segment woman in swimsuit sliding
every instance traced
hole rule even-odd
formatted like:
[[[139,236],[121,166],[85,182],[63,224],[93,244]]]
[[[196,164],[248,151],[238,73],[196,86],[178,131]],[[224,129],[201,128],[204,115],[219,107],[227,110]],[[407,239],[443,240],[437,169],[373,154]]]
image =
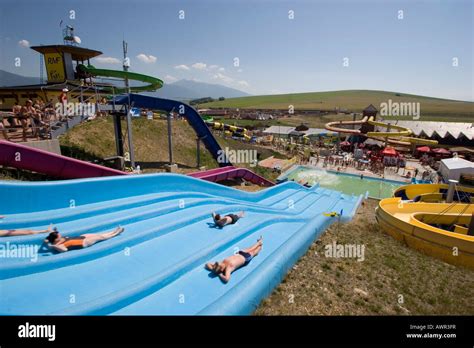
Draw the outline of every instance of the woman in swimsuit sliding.
[[[263,239],[261,236],[254,245],[249,248],[240,251],[236,254],[229,257],[220,262],[208,263],[205,266],[208,270],[218,275],[221,280],[226,283],[230,280],[231,274],[233,272],[241,267],[245,266],[261,251],[263,244]]]
[[[45,241],[50,248],[58,252],[67,252],[67,251],[85,248],[93,245],[98,242],[106,240],[114,237],[118,235],[124,231],[124,228],[118,226],[115,230],[108,232],[104,233],[88,234],[84,234],[78,237],[62,237],[60,233],[56,230],[48,235]]]
[[[212,214],[213,219],[215,224],[221,228],[229,224],[235,224],[240,218],[244,217],[244,213],[243,211],[238,214],[229,214],[225,216],[221,216],[221,215],[214,212]]]

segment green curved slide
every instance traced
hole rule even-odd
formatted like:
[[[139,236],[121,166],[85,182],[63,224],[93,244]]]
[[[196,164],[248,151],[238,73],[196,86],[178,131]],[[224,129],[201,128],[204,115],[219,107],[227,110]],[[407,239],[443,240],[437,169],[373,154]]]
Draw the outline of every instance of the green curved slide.
[[[163,87],[163,81],[157,78],[150,76],[127,71],[114,70],[104,69],[98,69],[91,65],[87,66],[80,64],[77,68],[78,72],[84,73],[88,75],[95,76],[118,78],[124,79],[127,78],[130,80],[134,80],[143,82],[148,84],[142,86],[134,87],[130,87],[130,90],[134,92],[151,91],[158,89]],[[128,92],[126,88],[114,88],[115,93],[121,93]],[[111,92],[113,88],[104,88],[105,90],[110,89]]]

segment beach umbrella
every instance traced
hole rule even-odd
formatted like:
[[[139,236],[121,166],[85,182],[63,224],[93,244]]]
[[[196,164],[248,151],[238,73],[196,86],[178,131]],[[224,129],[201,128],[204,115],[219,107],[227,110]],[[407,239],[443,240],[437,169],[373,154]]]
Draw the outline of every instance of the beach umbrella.
[[[397,156],[398,154],[398,153],[395,149],[390,147],[386,147],[381,153],[383,154],[381,155],[388,156]]]
[[[416,150],[419,152],[423,152],[427,153],[431,151],[430,147],[426,146],[420,146],[422,147],[418,147]]]
[[[342,146],[350,146],[351,144],[351,143],[347,141],[344,141],[339,144]]]
[[[437,149],[433,149],[432,152],[439,154],[448,154],[452,153],[448,150],[443,148],[435,148]]]

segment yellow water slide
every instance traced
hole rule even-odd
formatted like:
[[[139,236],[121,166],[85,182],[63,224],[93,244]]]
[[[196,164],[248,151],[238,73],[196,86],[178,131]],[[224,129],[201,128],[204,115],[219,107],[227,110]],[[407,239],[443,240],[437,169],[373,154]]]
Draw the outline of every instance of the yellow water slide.
[[[400,197],[394,197],[381,200],[376,210],[376,219],[383,230],[398,240],[404,242],[410,247],[426,254],[443,260],[449,263],[474,269],[474,235],[469,235],[469,226],[471,226],[474,212],[474,204],[452,203],[435,203],[403,201]],[[451,230],[444,229],[449,227]]]
[[[371,125],[386,128],[387,132],[368,132],[364,135],[370,138],[384,142],[385,141],[391,144],[405,146],[411,146],[412,144],[423,145],[434,145],[438,143],[437,141],[433,140],[410,137],[412,131],[405,127],[390,124],[382,122],[378,122],[373,119],[373,117],[365,117],[359,121],[340,121],[330,122],[325,125],[325,129],[336,132],[351,134],[362,134],[360,130],[344,128],[339,126],[354,125],[361,125],[367,123]]]
[[[250,142],[251,138],[247,133],[249,131],[245,128],[232,125],[230,125],[218,122],[211,122],[207,121],[206,124],[214,129],[219,130],[224,130],[224,133],[229,136],[233,136],[236,135],[245,138],[248,142],[249,140]]]
[[[357,121],[338,121],[330,122],[325,124],[325,128],[330,131],[339,133],[354,134],[361,134],[360,130],[354,129],[350,129],[339,126],[352,125],[361,125],[368,122],[368,118],[367,116],[362,119],[363,120]]]
[[[394,197],[399,197],[404,200],[414,200],[418,201],[439,203],[445,201],[449,186],[448,184],[419,184],[413,185],[405,185],[400,187],[394,191]],[[474,203],[474,188],[470,187],[457,185],[454,193],[453,200],[464,203]]]
[[[405,127],[374,121],[373,117],[370,117],[368,121],[366,122],[371,125],[380,127],[385,128],[387,128],[387,130],[396,130],[396,132],[386,131],[388,132],[368,132],[366,135],[370,137],[397,137],[408,136],[412,134],[411,130]]]

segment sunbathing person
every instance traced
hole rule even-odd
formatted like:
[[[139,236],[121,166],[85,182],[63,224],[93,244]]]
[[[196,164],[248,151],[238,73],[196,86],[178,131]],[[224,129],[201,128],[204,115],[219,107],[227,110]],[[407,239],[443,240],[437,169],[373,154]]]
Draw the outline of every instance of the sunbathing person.
[[[229,224],[235,224],[240,218],[244,217],[244,213],[243,211],[238,214],[230,214],[223,216],[214,212],[212,214],[213,219],[215,224],[221,228]]]
[[[0,133],[4,136],[2,137],[6,140],[9,140],[8,133],[4,124],[4,121],[2,116],[0,116]]]
[[[206,269],[210,271],[219,276],[222,281],[226,283],[230,280],[231,273],[240,268],[247,265],[261,250],[263,245],[263,239],[261,236],[252,247],[240,251],[236,254],[229,257],[220,262],[208,263],[205,265]]]
[[[114,230],[106,233],[86,234],[76,237],[62,237],[60,233],[56,230],[48,235],[48,236],[44,241],[48,247],[58,252],[66,252],[71,250],[75,250],[85,248],[93,245],[98,242],[106,240],[114,237],[118,235],[124,231],[124,228],[119,226]]]
[[[30,235],[44,233],[50,233],[53,231],[52,226],[49,226],[49,228],[44,230],[39,230],[21,229],[1,230],[0,231],[0,237],[18,236],[21,235]],[[2,217],[0,217],[0,218],[4,218]]]

